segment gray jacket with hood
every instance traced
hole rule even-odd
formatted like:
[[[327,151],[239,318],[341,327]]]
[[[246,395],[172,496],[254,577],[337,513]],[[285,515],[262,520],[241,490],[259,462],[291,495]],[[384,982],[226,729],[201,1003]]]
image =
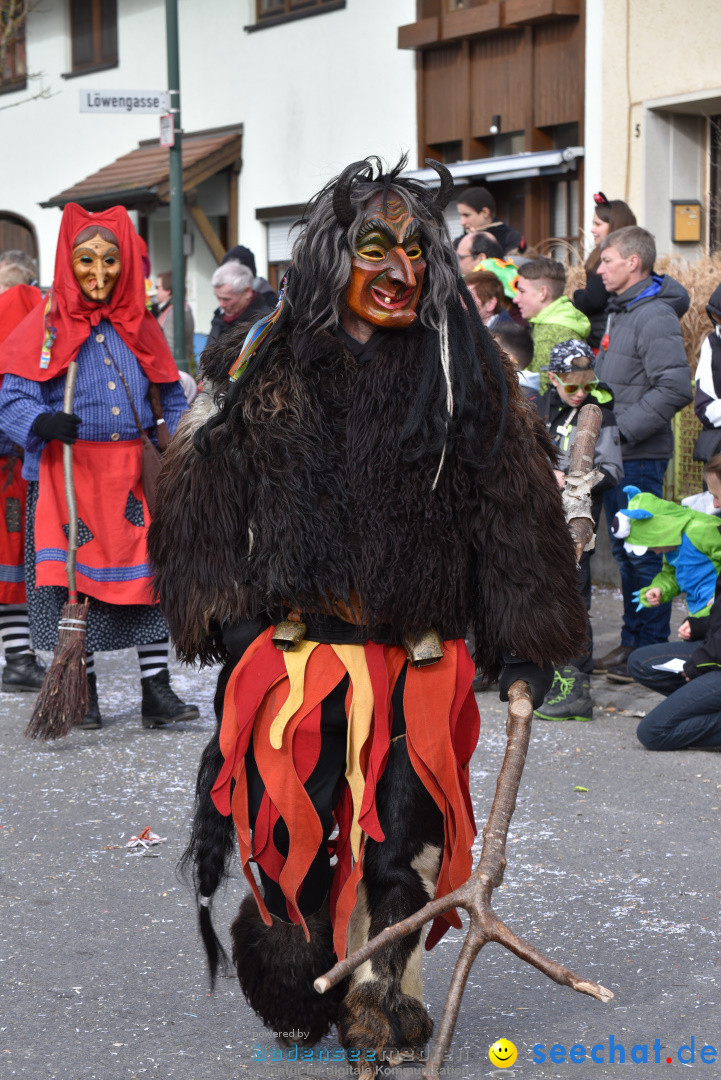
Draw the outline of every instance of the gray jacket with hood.
[[[622,440],[623,460],[652,459],[668,459],[673,453],[672,416],[692,400],[692,382],[679,320],[689,307],[689,295],[680,283],[668,276],[652,275],[611,299],[608,304],[606,330],[595,365],[598,378],[610,386],[615,396],[614,410]]]

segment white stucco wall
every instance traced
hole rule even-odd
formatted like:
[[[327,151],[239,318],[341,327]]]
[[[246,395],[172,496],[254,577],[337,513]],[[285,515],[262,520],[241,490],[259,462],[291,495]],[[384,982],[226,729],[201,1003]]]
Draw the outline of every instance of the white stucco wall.
[[[677,0],[656,0],[652,5],[638,0],[586,0],[587,26],[585,204],[592,207],[592,192],[602,189],[609,198],[624,198],[634,210],[640,223],[655,233],[659,250],[694,256],[702,249],[671,243],[671,199],[706,198],[707,152],[703,113],[719,112],[721,29],[718,0],[696,0],[680,5]],[[678,115],[692,110],[683,101],[689,94],[698,96],[697,116]],[[675,114],[673,104],[658,111],[655,103],[679,101],[679,114]]]
[[[244,124],[243,163],[239,186],[239,233],[241,242],[254,249],[261,274],[265,267],[265,227],[254,217],[257,207],[301,204],[346,164],[373,152],[395,162],[401,150],[410,150],[412,165],[416,164],[416,93],[414,53],[397,50],[397,28],[415,19],[415,0],[347,0],[347,8],[248,33],[243,28],[254,21],[255,0],[179,0],[180,56],[183,128],[189,132],[239,123]],[[40,84],[31,81],[26,92],[0,96],[0,137],[5,165],[0,172],[0,210],[21,214],[36,225],[43,283],[50,282],[61,211],[37,205],[159,133],[157,116],[82,115],[78,110],[79,89],[158,89],[167,87],[164,0],[118,0],[119,67],[63,81],[60,75],[71,67],[66,4],[61,0],[47,0],[28,17],[27,70],[44,73],[43,80],[55,96],[5,109],[28,96]],[[207,284],[212,263],[201,237],[195,236],[195,253],[188,261],[189,292],[199,330],[205,330],[215,302]],[[157,226],[158,257],[168,261],[162,240],[163,222]],[[155,258],[153,272],[164,269]]]

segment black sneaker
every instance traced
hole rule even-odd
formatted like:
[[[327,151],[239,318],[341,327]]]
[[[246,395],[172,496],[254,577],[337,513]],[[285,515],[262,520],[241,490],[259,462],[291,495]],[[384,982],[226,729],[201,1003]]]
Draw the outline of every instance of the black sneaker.
[[[99,708],[99,703],[97,689],[97,681],[95,672],[87,675],[88,680],[89,700],[88,709],[84,718],[80,723],[75,726],[82,730],[96,730],[102,728],[102,720]]]
[[[176,722],[199,719],[199,709],[195,705],[187,704],[180,700],[170,686],[169,670],[166,668],[157,674],[141,679],[142,695],[142,704],[141,711],[143,727],[148,729],[161,728]]]
[[[564,720],[591,721],[593,717],[593,706],[590,696],[590,677],[571,666],[556,669],[552,686],[539,709],[534,711],[534,717],[546,720]]]
[[[1,687],[3,692],[38,692],[42,687],[46,672],[45,666],[37,660],[35,653],[31,648],[22,652],[6,654],[6,662],[2,674]]]

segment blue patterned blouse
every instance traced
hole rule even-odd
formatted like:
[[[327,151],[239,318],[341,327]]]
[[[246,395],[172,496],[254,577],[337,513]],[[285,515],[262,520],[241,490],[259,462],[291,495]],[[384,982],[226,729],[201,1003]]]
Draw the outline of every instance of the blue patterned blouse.
[[[81,419],[79,440],[99,442],[136,439],[138,433],[126,392],[111,358],[116,361],[125,378],[144,430],[154,428],[155,422],[148,399],[149,382],[136,358],[108,321],[102,320],[81,347],[77,356],[78,372],[73,410]],[[13,375],[5,375],[0,392],[0,430],[4,433],[7,449],[0,443],[0,454],[9,453],[13,442],[26,448],[22,475],[28,480],[38,480],[40,455],[46,442],[32,432],[32,426],[39,413],[62,411],[65,375],[41,383]],[[172,435],[188,405],[179,381],[171,384],[159,384],[160,399],[168,431]],[[103,342],[96,341],[98,336],[105,337]]]

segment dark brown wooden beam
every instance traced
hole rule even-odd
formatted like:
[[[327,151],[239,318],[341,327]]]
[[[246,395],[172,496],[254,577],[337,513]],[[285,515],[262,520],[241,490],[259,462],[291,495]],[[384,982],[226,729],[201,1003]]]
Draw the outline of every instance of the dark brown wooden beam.
[[[416,49],[440,43],[440,20],[438,16],[398,27],[398,49]]]
[[[186,206],[190,215],[218,265],[220,265],[225,254],[225,248],[218,235],[213,228],[207,216],[198,203],[186,199]]]
[[[501,0],[493,0],[480,7],[461,9],[443,16],[441,20],[441,36],[443,41],[451,41],[500,30],[504,28],[504,7]]]
[[[232,168],[229,173],[228,182],[228,248],[238,245],[238,218],[239,208],[238,203],[239,191],[238,193],[239,186],[238,182],[239,168]]]
[[[580,0],[504,0],[506,22],[522,25],[555,20],[561,18],[578,17],[580,13]]]

